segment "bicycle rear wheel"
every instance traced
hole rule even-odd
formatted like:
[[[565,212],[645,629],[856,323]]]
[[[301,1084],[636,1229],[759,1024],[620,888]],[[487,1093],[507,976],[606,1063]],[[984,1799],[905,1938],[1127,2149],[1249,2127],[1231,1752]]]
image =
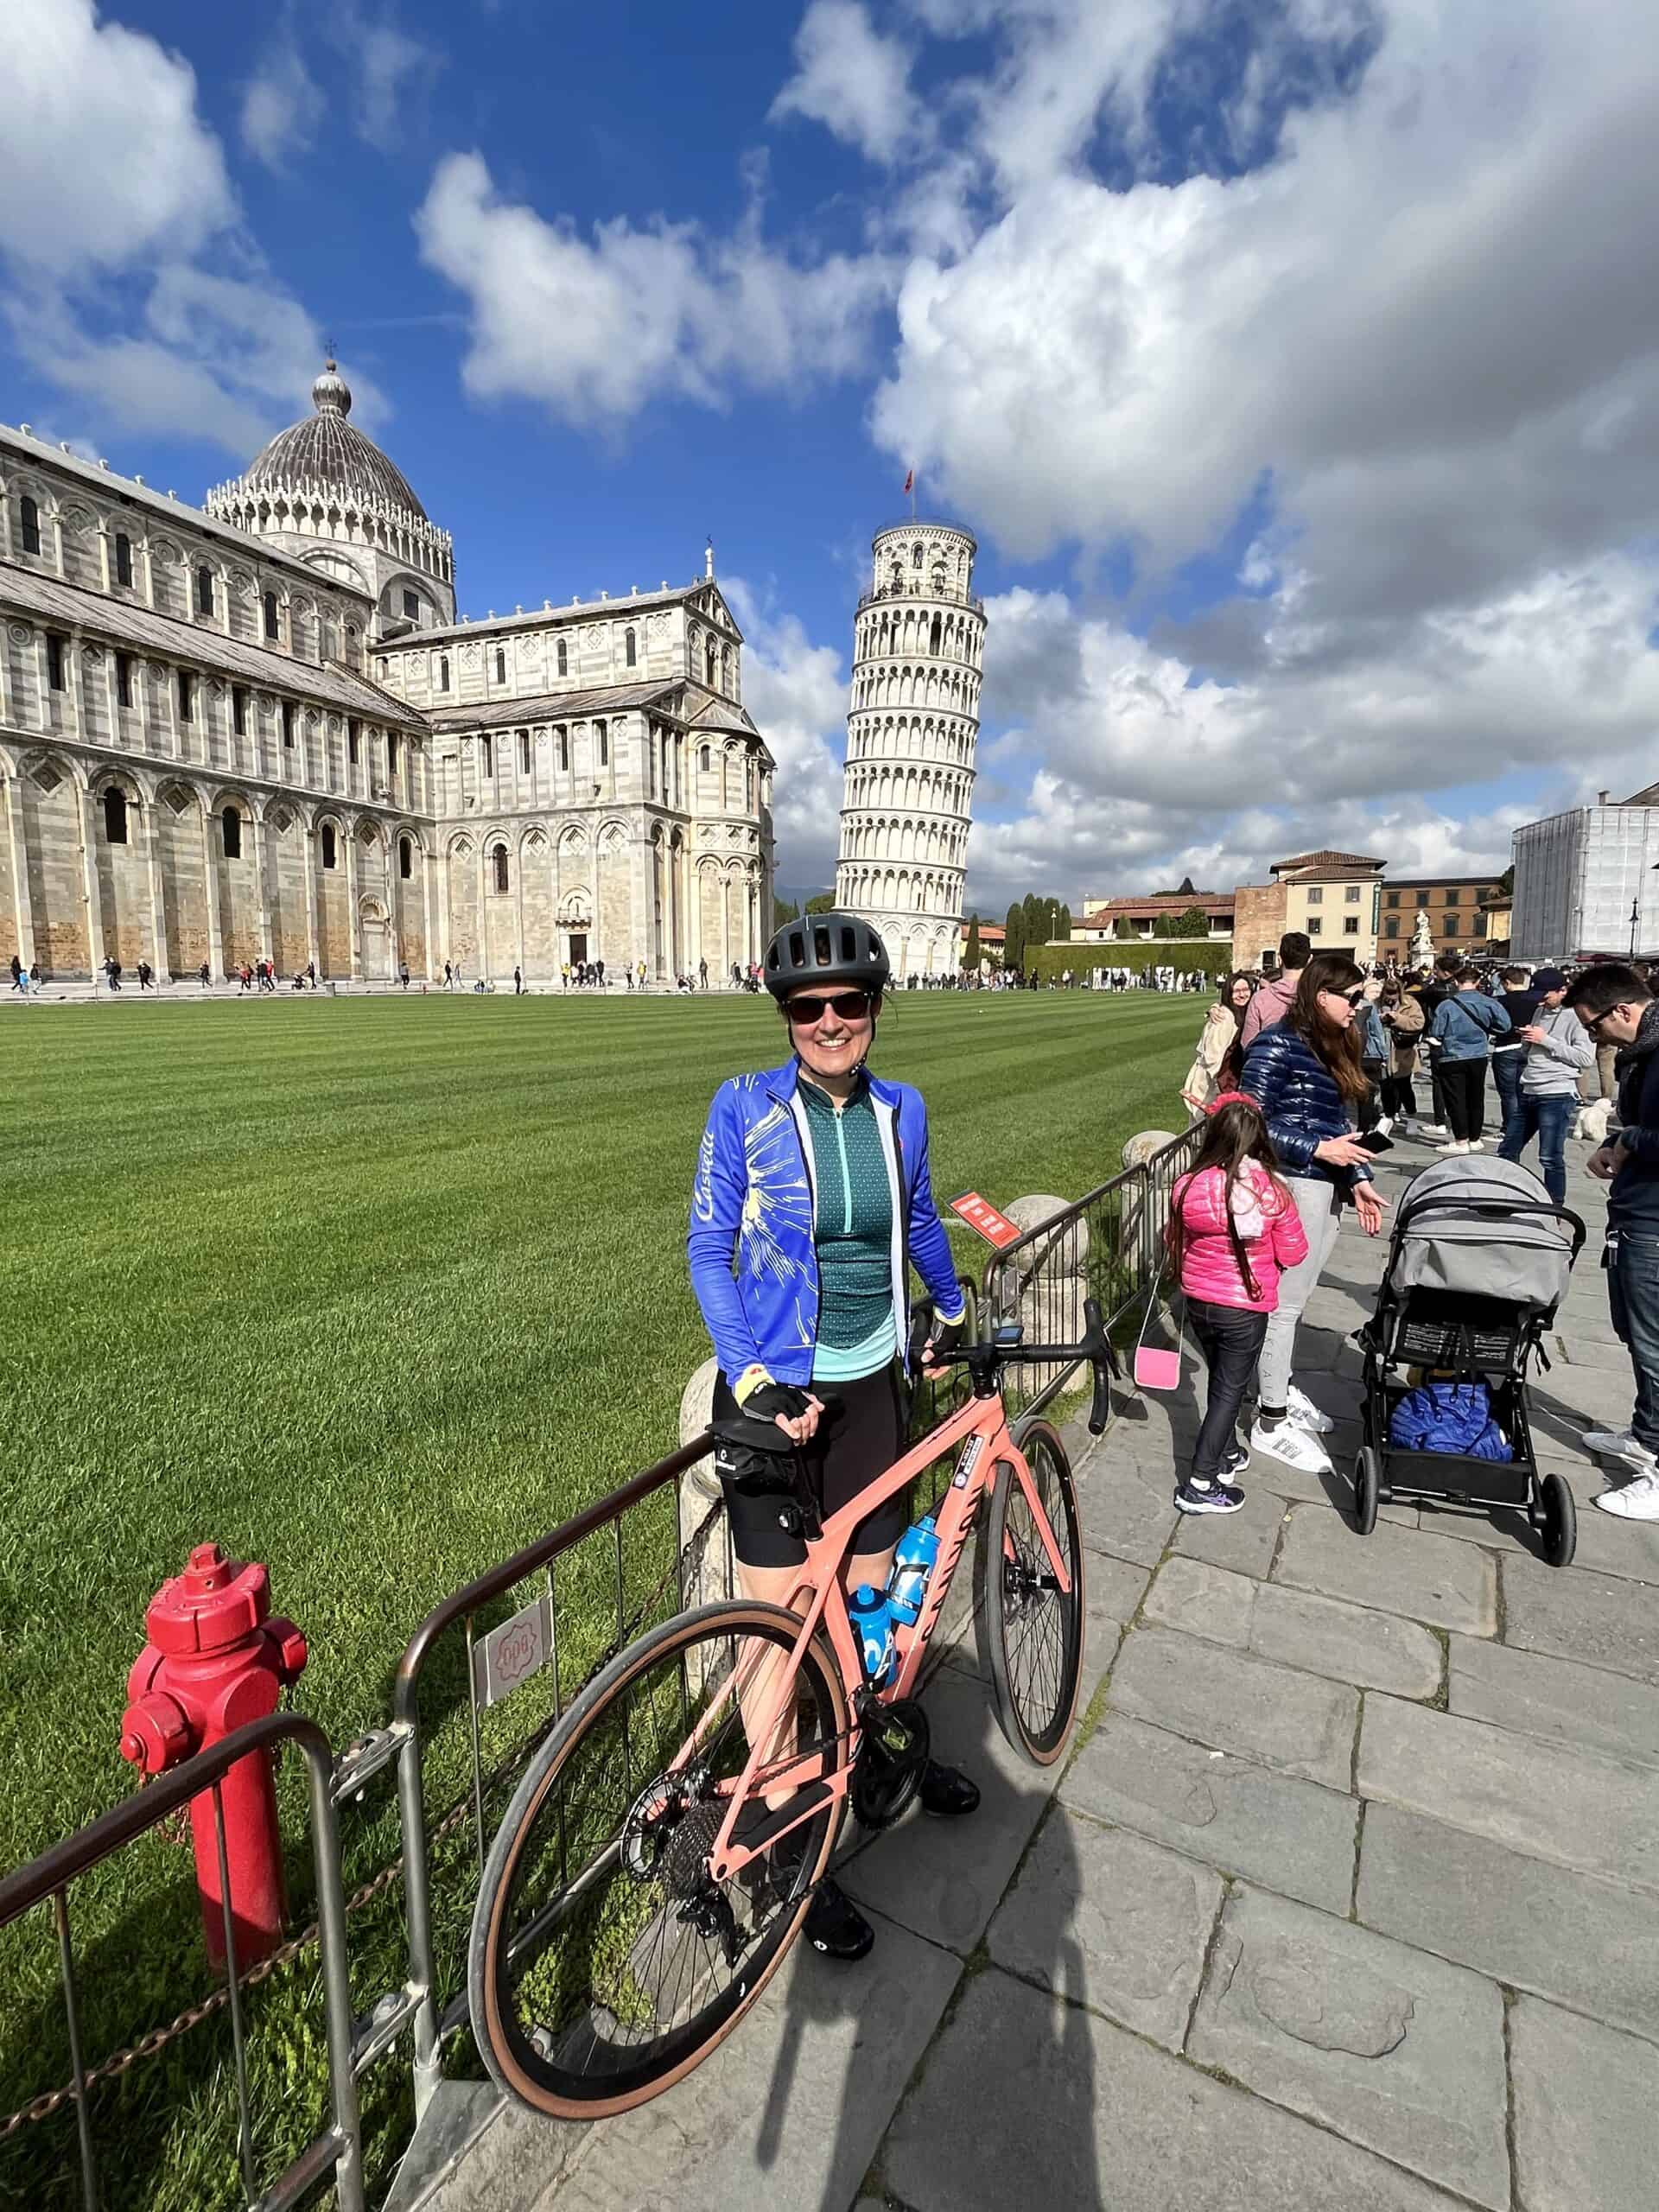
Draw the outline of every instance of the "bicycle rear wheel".
[[[739,1700],[760,1665],[774,1665],[793,1648],[801,1623],[783,1609],[744,1601],[702,1607],[641,1637],[595,1679],[540,1750],[521,1782],[488,1855],[470,1936],[469,1996],[475,2037],[491,2075],[511,2095],[553,2117],[595,2120],[645,2102],[683,2076],[717,2045],[758,1998],[791,1942],[830,1856],[843,1802],[825,1784],[849,1760],[848,1712],[837,1669],[822,1645],[808,1647],[797,1675],[795,1755],[817,1754],[817,1776],[799,1794],[821,1796],[821,1808],[726,1885],[712,1882],[707,1859],[749,1752]]]
[[[1020,1444],[1071,1586],[1062,1592],[1024,1491],[1006,1463],[998,1470],[976,1557],[976,1605],[981,1649],[988,1672],[1000,1725],[1012,1745],[1037,1765],[1052,1764],[1064,1746],[1074,1717],[1080,1688],[1084,1639],[1084,1560],[1074,1484],[1063,1443],[1050,1423],[1032,1422]]]

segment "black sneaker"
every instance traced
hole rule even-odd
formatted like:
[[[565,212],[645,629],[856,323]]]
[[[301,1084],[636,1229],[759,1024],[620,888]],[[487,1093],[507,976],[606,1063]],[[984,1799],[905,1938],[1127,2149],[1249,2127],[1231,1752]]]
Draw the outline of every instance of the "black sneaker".
[[[1185,1514],[1230,1514],[1241,1510],[1245,1494],[1236,1487],[1224,1482],[1201,1483],[1188,1476],[1178,1485],[1174,1497],[1175,1509]]]
[[[867,1955],[875,1941],[874,1929],[832,1879],[822,1882],[803,1922],[804,1936],[817,1952],[840,1961],[853,1962]]]
[[[1236,1441],[1227,1455],[1224,1471],[1229,1477],[1236,1478],[1248,1469],[1251,1463],[1251,1454],[1247,1446],[1241,1441]]]
[[[976,1809],[981,1801],[978,1787],[960,1770],[930,1760],[925,1765],[918,1789],[919,1801],[925,1812],[937,1817],[954,1817],[969,1814]]]

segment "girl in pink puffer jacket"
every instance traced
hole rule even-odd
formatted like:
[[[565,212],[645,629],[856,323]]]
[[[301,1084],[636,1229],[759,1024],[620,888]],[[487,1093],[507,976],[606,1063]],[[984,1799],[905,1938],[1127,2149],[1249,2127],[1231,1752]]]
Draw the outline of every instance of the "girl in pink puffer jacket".
[[[1209,1107],[1207,1128],[1192,1170],[1178,1182],[1173,1193],[1168,1238],[1170,1258],[1185,1297],[1186,1325],[1205,1357],[1209,1375],[1207,1406],[1189,1471],[1177,1484],[1174,1504],[1185,1513],[1230,1513],[1240,1509],[1244,1493],[1226,1478],[1248,1465],[1249,1452],[1236,1437],[1238,1415],[1261,1350],[1268,1317],[1277,1306],[1280,1274],[1307,1256],[1307,1242],[1291,1191],[1276,1173],[1272,1143],[1259,1105],[1246,1092],[1225,1091]]]

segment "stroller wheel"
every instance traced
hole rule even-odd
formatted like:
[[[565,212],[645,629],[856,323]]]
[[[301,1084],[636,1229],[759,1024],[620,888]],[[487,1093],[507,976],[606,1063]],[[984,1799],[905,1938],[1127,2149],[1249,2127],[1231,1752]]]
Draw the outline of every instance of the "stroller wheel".
[[[1572,1491],[1564,1476],[1553,1472],[1545,1477],[1541,1484],[1541,1525],[1540,1532],[1545,1560],[1553,1567],[1564,1567],[1572,1562],[1576,1545],[1576,1506]]]
[[[1353,1515],[1357,1533],[1367,1536],[1374,1530],[1377,1518],[1380,1484],[1379,1456],[1371,1446],[1363,1446],[1356,1459],[1353,1478]]]

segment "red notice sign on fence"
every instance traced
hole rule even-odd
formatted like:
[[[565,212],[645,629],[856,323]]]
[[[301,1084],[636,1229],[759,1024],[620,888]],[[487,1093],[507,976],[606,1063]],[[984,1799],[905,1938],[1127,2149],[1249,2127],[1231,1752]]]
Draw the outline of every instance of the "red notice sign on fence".
[[[1023,1233],[1019,1227],[977,1192],[969,1192],[949,1201],[950,1210],[994,1247],[999,1250],[1016,1241]]]

